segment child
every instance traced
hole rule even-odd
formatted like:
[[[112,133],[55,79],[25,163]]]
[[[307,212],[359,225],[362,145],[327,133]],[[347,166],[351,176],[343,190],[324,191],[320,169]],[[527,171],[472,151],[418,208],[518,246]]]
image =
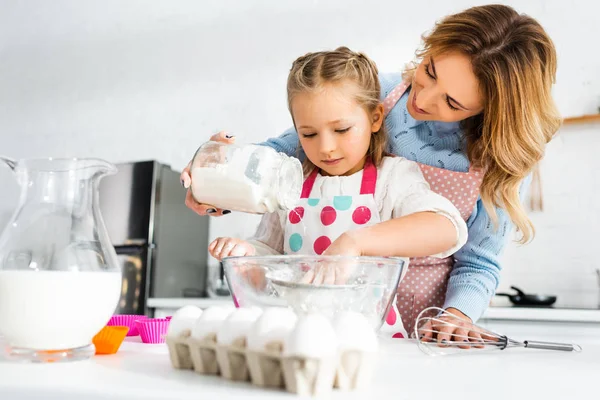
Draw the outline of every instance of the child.
[[[387,134],[384,124],[384,109],[380,99],[380,87],[376,65],[364,55],[343,47],[335,50],[307,54],[294,61],[288,77],[288,106],[305,156],[304,167],[306,178],[298,205],[293,211],[268,214],[263,216],[255,236],[247,241],[234,238],[218,238],[209,245],[210,254],[219,260],[229,256],[291,254],[336,254],[360,256],[447,257],[463,246],[467,238],[467,227],[459,212],[449,200],[431,191],[417,164],[402,157],[386,156]],[[325,280],[336,278],[321,276],[313,278],[315,283],[330,283]]]

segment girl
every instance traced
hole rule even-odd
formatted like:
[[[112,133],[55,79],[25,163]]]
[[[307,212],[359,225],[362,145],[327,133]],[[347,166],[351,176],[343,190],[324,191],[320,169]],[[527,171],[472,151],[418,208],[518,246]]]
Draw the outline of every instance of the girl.
[[[336,254],[340,248],[353,250],[344,254],[360,256],[447,257],[463,246],[467,238],[467,227],[459,212],[450,201],[430,190],[417,164],[404,158],[386,156],[387,136],[384,120],[384,108],[378,96],[381,90],[376,65],[364,55],[344,48],[333,51],[310,53],[296,60],[291,69],[287,83],[288,105],[306,157],[304,164],[305,179],[300,202],[295,210],[264,215],[255,237],[247,241],[234,238],[219,238],[210,244],[209,251],[217,260],[230,256],[288,254]],[[321,283],[326,276],[318,275],[314,283]]]

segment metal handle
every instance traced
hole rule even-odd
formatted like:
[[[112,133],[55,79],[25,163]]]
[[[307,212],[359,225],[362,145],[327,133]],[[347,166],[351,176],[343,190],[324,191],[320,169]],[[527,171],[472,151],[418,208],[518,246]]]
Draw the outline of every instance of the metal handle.
[[[15,160],[11,159],[6,157],[0,156],[0,160],[4,162],[9,168],[14,171],[16,167],[17,163]]]
[[[551,350],[564,351],[572,351],[579,352],[582,350],[581,346],[575,344],[557,343],[551,342],[529,341],[524,341],[525,348],[531,348]]]

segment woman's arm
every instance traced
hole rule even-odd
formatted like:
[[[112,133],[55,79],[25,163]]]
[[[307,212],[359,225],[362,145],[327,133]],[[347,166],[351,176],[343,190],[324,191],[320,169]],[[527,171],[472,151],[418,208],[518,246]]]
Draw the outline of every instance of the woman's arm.
[[[468,230],[468,239],[466,244],[454,255],[455,263],[449,279],[444,308],[454,308],[459,310],[473,321],[477,321],[489,306],[490,301],[496,290],[499,282],[501,268],[500,257],[505,246],[512,234],[514,227],[507,213],[500,209],[496,209],[498,217],[498,228],[496,229],[480,198],[476,203],[473,213],[467,222]],[[528,176],[524,181],[520,190],[521,201],[524,201],[532,177]]]
[[[284,153],[290,156],[301,158],[298,149],[300,148],[298,136],[296,131],[294,127],[291,127],[278,137],[268,139],[264,142],[258,144],[270,147],[276,150],[276,151]]]
[[[455,263],[449,279],[444,308],[455,308],[459,310],[473,321],[477,321],[486,309],[498,285],[501,267],[499,257],[513,229],[508,215],[501,210],[497,210],[498,216],[498,229],[496,230],[480,198],[476,204],[474,211],[467,223],[469,235],[467,242],[454,256]]]

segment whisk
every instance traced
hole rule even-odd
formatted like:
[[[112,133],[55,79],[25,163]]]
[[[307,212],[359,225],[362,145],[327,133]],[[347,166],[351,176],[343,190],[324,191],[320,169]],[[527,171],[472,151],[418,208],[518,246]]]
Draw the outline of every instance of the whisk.
[[[583,349],[578,345],[573,344],[533,341],[518,341],[501,334],[490,331],[437,307],[431,307],[424,310],[418,315],[415,327],[415,334],[419,348],[425,353],[433,356],[465,353],[466,354],[479,352],[487,350],[502,350],[513,347],[529,348],[564,351],[574,351],[579,352]],[[446,332],[451,329],[453,333]]]

